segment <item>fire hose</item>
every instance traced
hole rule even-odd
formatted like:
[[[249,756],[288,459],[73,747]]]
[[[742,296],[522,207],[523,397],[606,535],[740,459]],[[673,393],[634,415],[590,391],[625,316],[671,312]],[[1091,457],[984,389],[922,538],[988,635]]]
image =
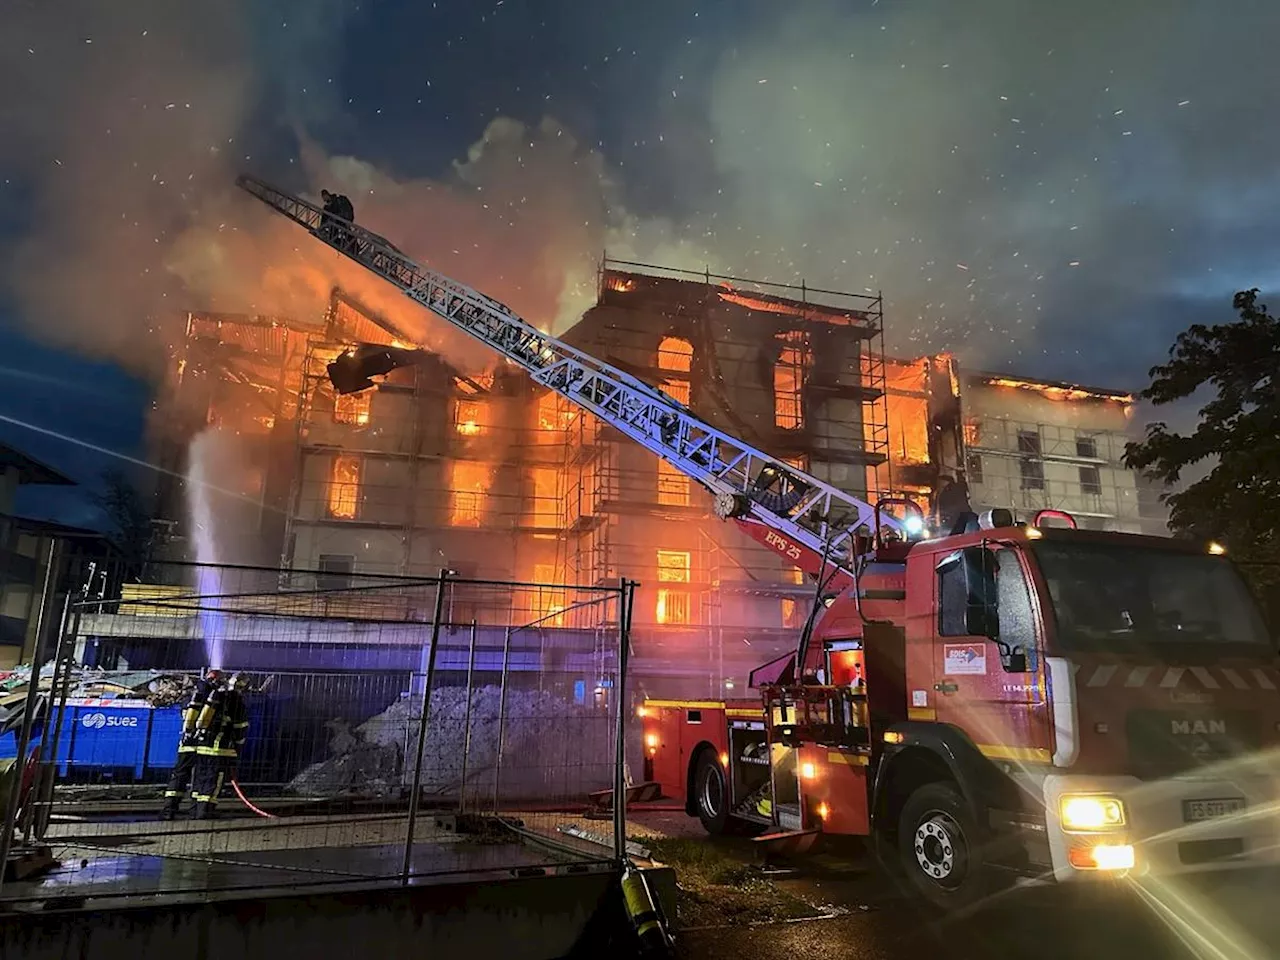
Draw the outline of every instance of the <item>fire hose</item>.
[[[245,795],[236,779],[231,779],[230,782],[236,794],[243,804],[250,810],[262,818],[271,819],[277,819],[278,817],[263,810],[252,803]]]

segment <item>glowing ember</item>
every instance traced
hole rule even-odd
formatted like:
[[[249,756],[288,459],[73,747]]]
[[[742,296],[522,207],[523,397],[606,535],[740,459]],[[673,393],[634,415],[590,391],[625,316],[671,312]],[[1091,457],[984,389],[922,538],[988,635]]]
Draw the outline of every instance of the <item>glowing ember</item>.
[[[1021,380],[1004,377],[990,377],[984,379],[984,383],[994,386],[1031,390],[1041,393],[1049,399],[1074,401],[1085,400],[1100,400],[1132,404],[1135,398],[1131,394],[1097,391],[1070,384],[1055,384]]]
[[[863,324],[870,321],[870,316],[860,311],[844,311],[834,310],[823,305],[743,294],[736,291],[727,283],[721,283],[717,295],[723,301],[756,311],[800,317],[811,320],[846,326]]]

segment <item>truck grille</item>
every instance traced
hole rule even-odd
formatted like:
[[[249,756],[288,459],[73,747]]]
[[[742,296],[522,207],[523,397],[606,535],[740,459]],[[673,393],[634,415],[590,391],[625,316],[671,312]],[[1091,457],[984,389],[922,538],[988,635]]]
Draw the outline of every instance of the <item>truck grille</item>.
[[[1255,749],[1259,743],[1257,715],[1248,711],[1177,711],[1133,710],[1127,715],[1126,728],[1131,768],[1138,777],[1149,779],[1181,773],[1244,754]]]

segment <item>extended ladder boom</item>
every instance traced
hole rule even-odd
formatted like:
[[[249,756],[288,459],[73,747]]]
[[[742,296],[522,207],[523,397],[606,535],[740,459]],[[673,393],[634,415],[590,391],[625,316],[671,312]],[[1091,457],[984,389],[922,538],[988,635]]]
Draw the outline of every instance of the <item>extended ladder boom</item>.
[[[741,521],[753,537],[812,574],[833,566],[851,575],[859,547],[857,536],[883,527],[904,533],[902,522],[876,508],[710,426],[664,392],[541,331],[503,305],[476,290],[417,264],[384,238],[252,177],[240,176],[237,185],[306,229],[331,247],[399,288],[407,296],[524,368],[534,380],[589,411],[691,477],[715,495],[717,515]]]

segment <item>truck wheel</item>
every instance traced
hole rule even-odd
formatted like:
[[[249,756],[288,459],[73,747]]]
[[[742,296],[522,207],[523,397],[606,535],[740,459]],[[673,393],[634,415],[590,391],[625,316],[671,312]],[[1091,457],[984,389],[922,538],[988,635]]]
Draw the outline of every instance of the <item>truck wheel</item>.
[[[903,868],[915,891],[937,907],[952,910],[972,905],[984,896],[988,887],[986,866],[983,862],[977,825],[967,803],[954,786],[948,783],[928,783],[912,793],[903,807],[898,830],[899,854]]]
[[[714,752],[710,750],[704,750],[699,759],[694,776],[694,798],[698,816],[707,833],[718,835],[725,832],[729,818],[729,799],[723,770]]]

